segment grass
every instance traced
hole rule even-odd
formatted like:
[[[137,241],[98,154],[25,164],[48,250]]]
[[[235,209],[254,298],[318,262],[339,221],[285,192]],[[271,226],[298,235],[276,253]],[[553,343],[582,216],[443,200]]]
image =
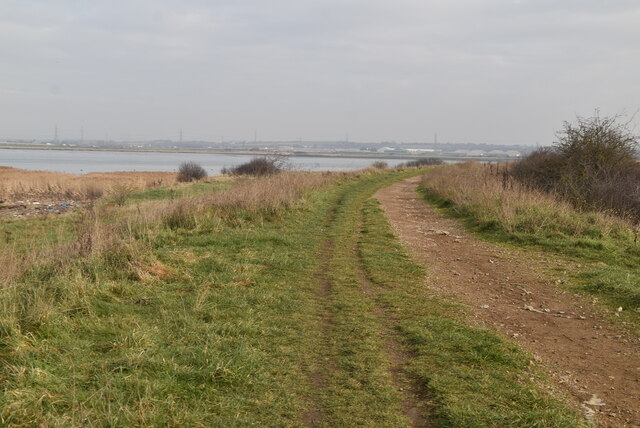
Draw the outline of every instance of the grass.
[[[312,267],[302,263],[298,253],[310,244],[300,230],[301,222],[293,223],[288,234],[286,224],[266,224],[256,237],[247,228],[221,225],[214,217],[202,218],[194,228],[158,228],[148,242],[130,242],[68,262],[62,269],[55,262],[34,268],[3,296],[3,382],[2,408],[3,423],[15,426],[47,425],[52,426],[249,426],[262,419],[272,426],[291,425],[305,402],[297,384],[301,376],[287,350],[295,344],[296,355],[302,350],[294,331],[313,318],[305,307],[300,283]]]
[[[387,346],[390,337],[409,350],[401,369],[417,381],[429,396],[424,413],[440,426],[581,426],[581,419],[544,391],[529,364],[530,358],[491,333],[466,326],[462,309],[428,298],[424,288],[424,271],[411,263],[370,196],[378,189],[421,170],[343,174],[286,174],[259,180],[242,180],[222,190],[205,184],[188,199],[161,200],[159,193],[122,206],[103,205],[81,220],[74,239],[10,280],[0,291],[0,419],[5,426],[309,426],[410,426],[403,409],[403,396],[394,383],[395,364]],[[167,222],[167,215],[178,206],[184,211],[175,217],[190,221]]]
[[[398,337],[407,344],[413,356],[407,365],[408,372],[424,386],[437,404],[433,409],[433,418],[439,427],[476,427],[480,426],[507,427],[547,427],[582,426],[580,418],[535,384],[544,382],[539,373],[531,367],[531,358],[512,344],[501,339],[494,333],[465,325],[462,308],[428,297],[423,284],[424,272],[411,261],[392,233],[376,201],[369,200],[364,207],[364,227],[359,247],[367,274],[380,289],[378,296],[380,302],[395,318]]]
[[[573,290],[590,293],[601,298],[612,309],[624,307],[623,318],[640,327],[640,244],[637,240],[637,226],[625,220],[603,212],[577,210],[572,206],[547,194],[530,189],[515,182],[503,182],[495,166],[468,163],[437,168],[425,175],[422,181],[422,188],[426,199],[452,217],[462,220],[470,230],[480,234],[483,238],[527,248],[532,248],[563,256],[579,267],[568,274]]]
[[[231,181],[216,177],[212,177],[209,181],[197,182],[195,183],[156,187],[145,190],[132,193],[127,199],[129,203],[135,203],[145,201],[182,199],[186,198],[190,198],[210,193],[229,189],[232,185]]]

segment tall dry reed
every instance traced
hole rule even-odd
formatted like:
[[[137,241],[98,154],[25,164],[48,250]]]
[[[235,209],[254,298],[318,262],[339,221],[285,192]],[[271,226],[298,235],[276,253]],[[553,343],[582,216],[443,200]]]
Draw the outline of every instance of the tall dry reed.
[[[175,184],[177,179],[177,174],[170,172],[125,172],[91,173],[81,175],[42,171],[32,171],[0,166],[0,200],[13,201],[26,199],[33,200],[40,198],[62,198],[78,200],[89,200],[120,191],[123,187],[138,190],[154,187]]]
[[[265,176],[258,178],[240,178],[231,189],[194,198],[170,202],[166,207],[159,210],[163,221],[171,227],[189,227],[195,224],[197,218],[208,218],[215,217],[225,220],[241,221],[272,217],[276,215],[300,200],[306,191],[319,188],[336,179],[338,174],[327,174],[292,172],[286,172],[275,175]]]

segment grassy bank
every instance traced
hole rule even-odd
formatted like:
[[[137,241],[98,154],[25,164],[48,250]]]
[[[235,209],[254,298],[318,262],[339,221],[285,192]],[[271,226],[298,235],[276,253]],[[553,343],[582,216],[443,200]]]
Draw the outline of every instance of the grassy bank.
[[[423,288],[424,271],[410,262],[371,197],[377,189],[419,172],[417,170],[343,174],[289,174],[198,189],[192,197],[180,198],[171,190],[134,195],[124,203],[99,205],[70,224],[72,236],[60,247],[6,278],[0,296],[1,421],[10,426],[410,426],[406,390],[417,396],[418,416],[436,426],[581,426],[581,419],[544,391],[529,364],[529,357],[490,333],[466,326],[461,309],[430,299]]]
[[[421,184],[426,198],[449,215],[462,220],[469,228],[487,239],[514,244],[523,247],[539,249],[568,258],[576,268],[566,277],[572,289],[593,294],[600,297],[613,309],[623,307],[622,317],[640,326],[640,245],[637,226],[625,220],[603,212],[577,210],[571,205],[548,194],[533,190],[516,182],[504,179],[495,166],[469,163],[434,169],[424,176]]]

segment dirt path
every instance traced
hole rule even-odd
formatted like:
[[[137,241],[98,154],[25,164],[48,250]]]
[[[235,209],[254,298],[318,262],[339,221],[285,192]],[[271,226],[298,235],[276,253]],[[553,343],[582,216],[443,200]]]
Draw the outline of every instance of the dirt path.
[[[600,427],[640,427],[640,339],[625,334],[601,316],[597,307],[584,296],[577,296],[560,290],[546,271],[551,261],[529,256],[523,252],[480,241],[467,233],[454,221],[444,218],[419,199],[414,189],[421,178],[417,177],[393,185],[378,192],[375,196],[382,204],[391,224],[399,236],[409,247],[416,260],[428,267],[430,287],[442,296],[468,304],[479,323],[493,327],[534,354],[536,359],[546,367],[561,389],[568,393],[589,417],[593,417]]]

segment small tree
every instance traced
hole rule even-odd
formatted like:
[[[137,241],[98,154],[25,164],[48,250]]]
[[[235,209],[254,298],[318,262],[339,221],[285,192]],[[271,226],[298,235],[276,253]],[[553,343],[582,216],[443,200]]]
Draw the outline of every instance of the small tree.
[[[609,209],[624,215],[640,219],[640,165],[637,160],[638,138],[629,129],[629,123],[620,123],[618,116],[601,118],[598,114],[590,118],[578,117],[576,123],[565,122],[563,130],[557,134],[558,139],[553,147],[537,150],[521,160],[510,170],[514,178],[540,189],[554,192],[578,206],[592,208]]]
[[[558,133],[557,150],[571,163],[590,169],[602,171],[609,170],[616,166],[634,164],[638,146],[638,137],[632,134],[627,123],[618,123],[619,116],[601,118],[597,115],[590,118],[578,117],[576,125],[565,121],[563,130]]]
[[[177,180],[180,182],[187,182],[196,181],[207,177],[207,173],[205,169],[200,165],[194,162],[190,161],[181,163],[179,167]]]

